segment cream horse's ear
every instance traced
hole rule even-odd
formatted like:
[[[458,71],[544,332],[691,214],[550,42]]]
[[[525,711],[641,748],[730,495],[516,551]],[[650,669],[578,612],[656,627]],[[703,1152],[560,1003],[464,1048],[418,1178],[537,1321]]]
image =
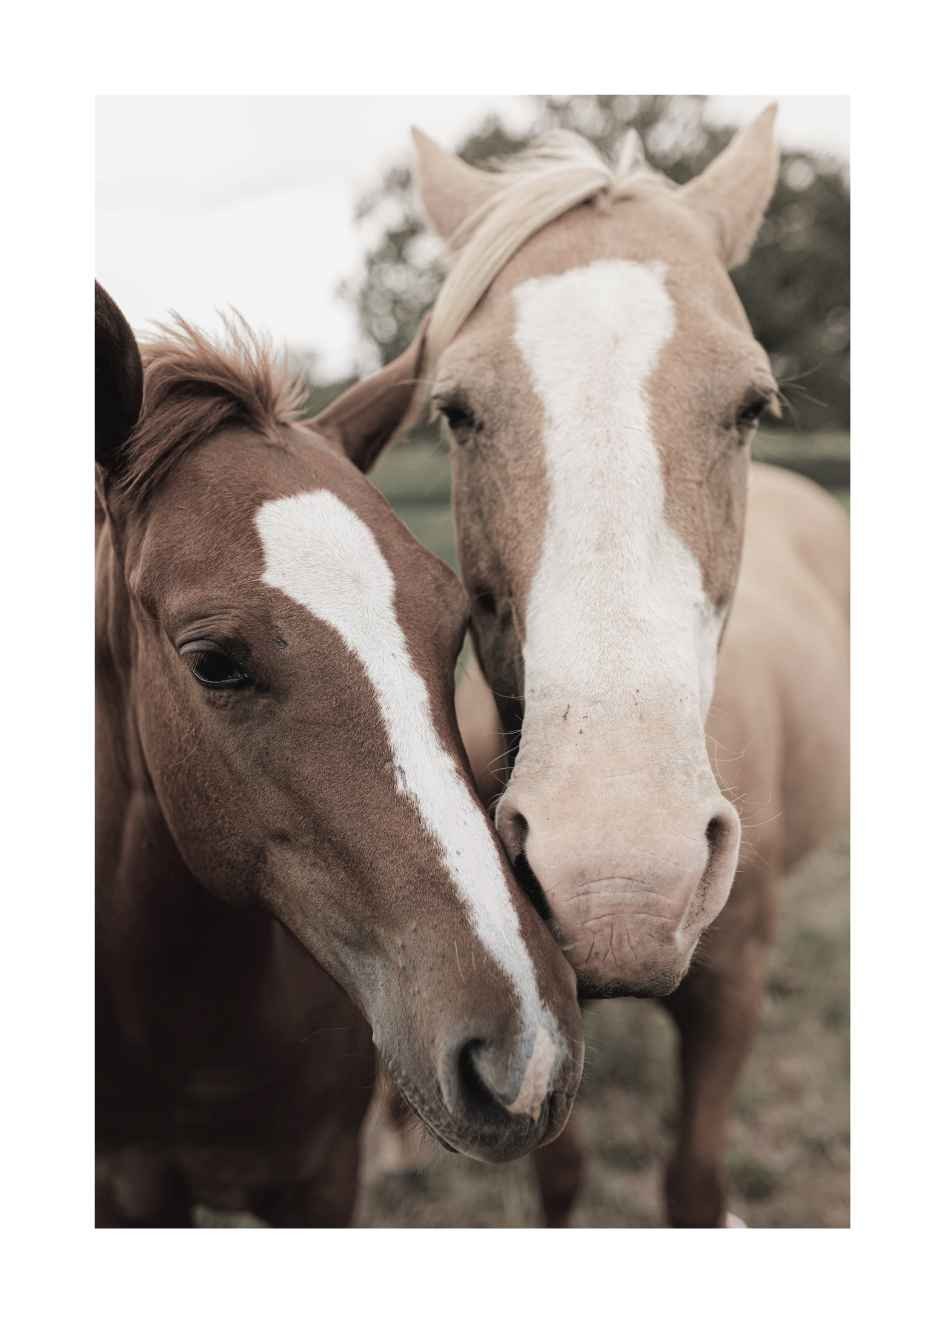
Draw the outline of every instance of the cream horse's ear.
[[[446,151],[418,128],[412,128],[415,150],[415,177],[421,200],[431,224],[441,238],[447,239],[492,196],[498,185],[490,174],[468,165],[457,156]]]
[[[737,267],[747,259],[776,185],[779,157],[773,131],[778,106],[771,104],[750,124],[738,132],[726,148],[701,174],[679,191],[677,196],[708,221],[716,235],[721,257],[729,268]]]

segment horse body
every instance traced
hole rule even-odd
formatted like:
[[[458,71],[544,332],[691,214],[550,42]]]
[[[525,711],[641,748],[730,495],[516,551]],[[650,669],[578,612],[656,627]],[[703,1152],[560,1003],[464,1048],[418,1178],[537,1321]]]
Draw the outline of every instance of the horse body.
[[[250,1209],[276,1225],[339,1225],[349,1220],[356,1188],[359,1126],[370,1098],[375,1048],[419,1114],[444,1142],[484,1161],[508,1160],[561,1130],[580,1076],[583,1049],[572,974],[519,891],[472,789],[453,714],[452,666],[465,630],[465,596],[448,569],[416,544],[344,450],[295,420],[296,393],[246,336],[219,348],[185,327],[145,347],[142,418],[129,439],[137,350],[118,309],[97,289],[97,1073],[98,1224],[186,1226],[194,1201]]]
[[[846,520],[838,506],[803,480],[750,464],[750,442],[762,413],[777,406],[777,384],[726,273],[749,253],[777,177],[770,108],[697,179],[678,190],[640,165],[610,169],[580,140],[552,141],[495,175],[473,169],[418,134],[418,178],[426,212],[453,250],[452,268],[409,362],[450,436],[460,566],[472,600],[475,649],[500,719],[476,700],[474,676],[457,697],[481,790],[523,885],[576,969],[581,996],[662,995],[680,1030],[682,1101],[678,1146],[666,1180],[670,1220],[679,1225],[720,1225],[725,1216],[722,1158],[725,1118],[761,1005],[765,953],[772,939],[773,880],[845,815],[847,787]],[[355,421],[378,385],[359,384],[326,411],[336,426]],[[541,1156],[543,1188],[552,1189],[555,1149],[572,1174],[579,1170],[567,1133]],[[403,361],[386,369],[389,379],[408,380]],[[558,1183],[555,1196],[560,1220],[569,1198]]]
[[[846,660],[848,631],[844,568],[848,563],[848,525],[839,503],[804,478],[760,464],[751,466],[745,540],[738,585],[721,648],[715,692],[706,727],[708,753],[721,788],[739,811],[742,827],[740,858],[729,898],[718,919],[705,932],[689,974],[665,1004],[680,1030],[681,1105],[675,1150],[667,1171],[666,1194],[670,1222],[682,1226],[719,1225],[725,1216],[726,1196],[722,1163],[728,1114],[740,1072],[751,1046],[763,1002],[768,951],[774,938],[779,879],[805,854],[843,828],[848,816],[849,706]]]

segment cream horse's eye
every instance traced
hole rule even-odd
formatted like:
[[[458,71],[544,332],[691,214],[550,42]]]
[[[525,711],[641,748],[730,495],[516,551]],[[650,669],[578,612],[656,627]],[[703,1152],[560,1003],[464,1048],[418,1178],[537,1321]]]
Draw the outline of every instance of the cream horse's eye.
[[[736,420],[736,424],[740,431],[747,433],[757,427],[760,420],[770,406],[770,399],[766,396],[759,396],[749,401],[739,410]]]
[[[463,443],[475,432],[479,430],[479,421],[472,410],[465,401],[454,399],[449,399],[441,402],[434,402],[437,413],[444,419],[449,429],[459,444]]]

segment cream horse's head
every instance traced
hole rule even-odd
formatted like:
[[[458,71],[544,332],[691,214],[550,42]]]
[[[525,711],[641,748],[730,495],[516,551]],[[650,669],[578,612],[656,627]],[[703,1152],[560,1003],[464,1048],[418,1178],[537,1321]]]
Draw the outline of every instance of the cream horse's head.
[[[755,340],[727,270],[746,259],[774,187],[778,165],[770,107],[693,182],[679,189],[647,168],[629,143],[612,169],[581,139],[558,137],[499,172],[477,171],[417,134],[419,189],[432,224],[454,249],[453,265],[426,327],[421,374],[450,435],[456,522],[462,572],[472,600],[475,645],[511,738],[514,767],[496,813],[498,831],[576,969],[585,994],[665,994],[684,976],[699,938],[729,896],[739,852],[740,823],[709,766],[705,731],[720,642],[736,584],[743,533],[751,437],[777,392],[767,355]]]

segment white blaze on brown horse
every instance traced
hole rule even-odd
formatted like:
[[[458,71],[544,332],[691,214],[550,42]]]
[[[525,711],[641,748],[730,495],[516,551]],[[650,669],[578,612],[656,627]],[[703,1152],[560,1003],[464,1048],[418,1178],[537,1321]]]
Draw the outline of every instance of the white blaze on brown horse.
[[[803,479],[750,462],[751,439],[765,410],[778,408],[778,387],[727,273],[750,253],[778,174],[771,107],[700,176],[680,189],[649,170],[629,146],[613,169],[579,138],[556,137],[497,172],[477,171],[417,133],[417,183],[430,220],[452,250],[452,267],[418,344],[403,359],[330,406],[325,422],[353,435],[373,393],[422,377],[405,419],[428,398],[450,432],[457,547],[472,606],[473,638],[488,688],[471,676],[459,701],[480,781],[515,869],[576,970],[583,996],[663,995],[680,1028],[683,1087],[679,1140],[667,1181],[670,1220],[683,1225],[717,1225],[725,1218],[721,1169],[725,1116],[757,1019],[771,934],[774,878],[846,818],[848,782],[847,521],[836,502]]]
[[[467,625],[466,594],[446,566],[416,542],[360,471],[371,450],[338,445],[299,420],[300,391],[244,329],[219,346],[184,325],[142,346],[143,370],[133,335],[116,306],[97,288],[97,615],[98,1085],[99,1224],[187,1224],[193,1203],[248,1208],[276,1224],[340,1224],[350,1219],[357,1179],[357,1137],[373,1080],[373,1044],[418,1113],[444,1143],[482,1160],[508,1160],[555,1136],[564,1124],[580,1078],[583,1049],[574,975],[515,881],[473,785],[455,721],[452,671]]]

